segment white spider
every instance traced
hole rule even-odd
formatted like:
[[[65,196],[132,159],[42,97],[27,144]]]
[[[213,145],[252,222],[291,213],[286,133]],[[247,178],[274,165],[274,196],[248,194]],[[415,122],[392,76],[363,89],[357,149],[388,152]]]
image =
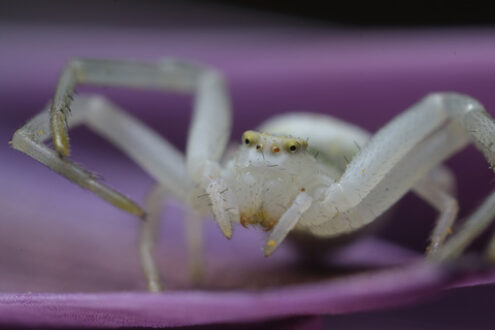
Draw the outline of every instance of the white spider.
[[[170,60],[154,63],[106,60],[73,60],[67,65],[60,78],[51,107],[40,113],[15,133],[12,142],[13,147],[25,153],[81,186],[92,191],[123,210],[144,218],[141,228],[140,254],[150,290],[160,291],[160,280],[152,255],[159,216],[158,212],[165,193],[173,194],[193,209],[188,246],[197,250],[200,232],[195,221],[198,215],[212,214],[226,238],[232,237],[232,223],[259,224],[270,232],[264,248],[265,257],[270,255],[291,231],[302,231],[319,237],[330,238],[352,233],[372,222],[401,198],[407,191],[412,190],[440,212],[430,240],[429,256],[439,261],[459,256],[465,248],[490,222],[495,212],[495,193],[491,194],[458,234],[443,244],[457,215],[458,205],[451,192],[454,183],[449,171],[439,164],[472,141],[485,156],[490,165],[494,165],[495,126],[491,117],[476,100],[453,92],[431,94],[392,120],[372,137],[361,129],[328,116],[304,113],[282,115],[265,122],[259,129],[260,133],[251,130],[244,133],[241,146],[225,162],[219,163],[229,139],[231,112],[227,88],[221,75],[214,70],[193,63]],[[115,85],[195,93],[194,113],[185,156],[156,133],[102,97],[96,96],[79,96],[71,100],[76,84]],[[83,123],[111,141],[157,180],[158,184],[149,197],[144,210],[132,201],[102,184],[89,172],[69,161],[68,128]],[[50,135],[53,140],[56,152],[43,143]],[[495,239],[489,246],[488,256],[495,257]]]

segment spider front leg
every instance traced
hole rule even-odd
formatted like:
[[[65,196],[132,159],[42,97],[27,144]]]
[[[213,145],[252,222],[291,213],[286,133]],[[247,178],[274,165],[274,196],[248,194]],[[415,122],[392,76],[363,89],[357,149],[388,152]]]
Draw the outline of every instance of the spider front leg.
[[[64,69],[59,79],[50,110],[50,125],[54,147],[61,156],[68,156],[70,152],[69,139],[67,131],[67,122],[70,115],[71,104],[74,91],[77,85],[82,84],[126,87],[148,89],[156,89],[183,92],[194,92],[199,84],[201,78],[208,69],[192,63],[169,59],[158,63],[131,61],[87,59],[74,59],[69,62]]]
[[[215,175],[211,172],[207,170],[205,176],[204,183],[206,186],[206,191],[210,199],[213,213],[218,224],[223,234],[227,239],[231,238],[233,233],[232,226],[232,222],[240,222],[240,213],[233,197],[230,189],[226,183],[219,174]]]
[[[53,132],[53,141],[55,148],[60,155],[65,156],[69,154],[69,146],[66,123],[68,116],[68,111],[74,89],[77,84],[90,84],[116,86],[125,86],[137,88],[149,88],[183,92],[195,92],[193,118],[189,132],[185,162],[191,181],[206,188],[211,180],[213,185],[210,195],[216,218],[225,236],[230,238],[232,230],[228,228],[231,221],[237,218],[236,213],[219,211],[222,207],[218,206],[220,193],[224,191],[224,184],[217,171],[218,162],[224,151],[230,135],[231,117],[230,101],[226,85],[222,76],[214,70],[189,62],[183,62],[170,59],[157,63],[105,60],[86,60],[72,60],[64,70],[60,78],[55,94],[50,113],[50,122]],[[176,182],[169,182],[158,173],[159,168],[154,168],[152,174],[163,178],[157,181],[164,183],[167,187],[175,186]]]
[[[300,220],[303,214],[311,207],[313,200],[311,196],[304,192],[300,192],[296,197],[292,204],[282,215],[272,231],[269,236],[264,247],[264,256],[267,257],[273,253],[274,251],[281,243]]]
[[[466,96],[449,93],[433,94],[398,117],[379,131],[370,142],[352,161],[338,183],[331,185],[322,206],[325,210],[325,215],[333,218],[329,221],[321,217],[320,224],[313,223],[312,232],[321,236],[331,236],[355,230],[366,225],[386,210],[416,184],[423,177],[436,166],[451,155],[465,146],[471,139],[485,156],[490,164],[493,165],[494,153],[492,146],[495,141],[495,125],[492,119],[478,102]],[[445,226],[441,222],[436,226]]]
[[[68,126],[85,123],[119,147],[160,182],[177,192],[180,197],[185,199],[189,181],[183,167],[184,162],[183,157],[178,151],[142,124],[125,115],[115,107],[101,100],[97,103],[96,99],[90,102],[81,98],[82,106],[78,106],[76,102],[72,102],[72,95],[77,84],[90,84],[162,89],[184,92],[196,92],[199,96],[208,86],[209,70],[194,64],[170,60],[154,63],[107,60],[72,60],[65,68],[58,83],[48,117],[45,113],[38,116],[15,133],[12,146],[26,153],[83,187],[92,191],[111,203],[133,214],[143,216],[144,212],[139,206],[118,193],[99,183],[86,171],[67,161],[64,157],[69,155]],[[42,144],[50,134],[59,157]],[[42,136],[37,132],[44,132]]]
[[[183,156],[172,146],[144,125],[101,97],[81,97],[74,98],[72,105],[72,115],[68,120],[69,128],[81,124],[85,124],[117,146],[156,178],[170,186],[176,195],[184,198],[189,188],[189,182],[186,174],[182,167],[184,163]],[[77,184],[95,193],[107,201],[123,210],[144,218],[145,212],[141,207],[126,197],[99,182],[96,177],[86,170],[76,165],[69,160],[59,155],[43,143],[50,137],[49,109],[46,109],[13,134],[12,147],[25,153]]]
[[[167,185],[169,191],[174,195],[185,200],[191,186],[184,168],[184,159],[181,153],[155,133],[144,125],[101,97],[88,97],[78,96],[73,101],[69,127],[84,123],[119,147],[140,165],[164,185]],[[161,286],[152,253],[152,249],[158,220],[155,215],[156,211],[154,207],[148,207],[144,210],[137,204],[124,196],[100,183],[91,173],[74,164],[65,158],[61,158],[58,154],[42,142],[50,137],[49,114],[48,107],[15,133],[12,142],[13,147],[29,155],[75,183],[94,192],[107,201],[129,213],[144,217],[145,211],[151,213],[141,223],[140,254],[144,270],[150,290],[157,291]]]
[[[117,207],[144,218],[144,212],[141,207],[124,196],[100,183],[87,171],[75,165],[66,159],[69,149],[67,130],[72,126],[84,123],[118,147],[151,175],[170,192],[184,201],[189,202],[192,187],[201,181],[204,168],[208,162],[215,162],[220,158],[228,138],[230,126],[230,110],[227,92],[221,76],[214,71],[194,64],[169,60],[157,63],[93,60],[76,60],[70,62],[60,79],[51,108],[46,110],[34,118],[14,134],[12,143],[13,147],[29,155],[75,183],[94,192]],[[126,86],[144,88],[154,88],[196,93],[193,119],[186,160],[175,148],[150,129],[101,97],[76,97],[72,102],[72,93],[77,83]],[[148,255],[147,260],[153,263],[144,262],[144,269],[151,284],[157,276],[152,256]],[[56,152],[42,144],[52,133]],[[152,242],[145,237],[152,237],[144,233],[140,242]],[[153,226],[144,226],[142,231],[153,232]],[[146,243],[140,252],[148,253],[152,249],[146,247]],[[220,129],[215,131],[214,126]]]

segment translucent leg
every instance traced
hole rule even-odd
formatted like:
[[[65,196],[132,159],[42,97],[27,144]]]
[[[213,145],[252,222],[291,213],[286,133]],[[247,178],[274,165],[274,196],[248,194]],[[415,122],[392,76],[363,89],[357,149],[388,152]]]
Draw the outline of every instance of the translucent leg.
[[[47,109],[31,119],[25,126],[15,132],[12,141],[13,148],[25,153],[80,186],[93,192],[110,203],[130,213],[140,217],[144,217],[145,213],[138,204],[116,191],[99,182],[96,176],[66,159],[60,158],[57,153],[44,144],[42,142],[50,137],[49,114]],[[83,98],[74,101],[74,113],[69,124],[73,127],[83,122],[91,107],[89,99]]]
[[[353,159],[338,182],[329,187],[325,201],[330,211],[332,211],[332,205],[337,205],[340,212],[344,212],[356,206],[388,176],[391,171],[414,149],[429,137],[446,125],[455,124],[460,128],[456,133],[466,138],[471,138],[492,167],[495,161],[495,123],[479,102],[467,96],[453,93],[439,93],[430,95],[398,116],[376,133],[369,142]],[[333,214],[338,213],[337,209],[333,206]],[[393,200],[393,192],[389,193]],[[424,161],[431,162],[426,157]]]
[[[309,195],[304,192],[300,192],[296,197],[293,203],[284,213],[279,220],[270,234],[264,248],[264,253],[265,257],[271,255],[274,251],[281,243],[292,229],[294,228],[304,212],[308,210],[312,203],[312,199],[310,195]]]
[[[454,259],[461,255],[465,250],[493,221],[495,217],[495,190],[486,198],[482,204],[464,223],[458,232],[445,243],[434,256],[433,259],[441,261]],[[493,243],[489,243],[488,253],[488,257],[492,258],[494,252],[491,248]]]
[[[232,226],[232,222],[237,223],[240,221],[240,214],[232,195],[231,191],[222,178],[217,177],[212,179],[206,189],[212,204],[212,209],[216,220],[222,232],[227,239],[231,238],[233,233]]]
[[[81,96],[74,99],[72,106],[72,115],[68,124],[72,127],[84,123],[116,145],[158,181],[169,188],[171,192],[180,198],[185,199],[190,186],[190,182],[184,168],[184,157],[180,152],[149,128],[101,97],[85,97]],[[76,165],[69,160],[61,157],[54,151],[42,143],[50,137],[49,114],[47,109],[31,120],[24,126],[15,132],[12,142],[14,148],[27,154],[73,182],[95,193],[112,204],[132,214],[142,217],[146,214],[140,206],[126,197],[99,182],[97,178],[88,171]]]
[[[55,150],[62,156],[66,156],[70,154],[68,133],[66,125],[71,106],[74,89],[79,84],[86,84],[160,89],[195,94],[193,118],[189,134],[186,153],[186,166],[189,174],[196,183],[202,179],[204,165],[208,161],[217,162],[222,155],[230,135],[231,117],[230,101],[226,84],[222,76],[214,70],[194,63],[169,59],[156,63],[147,62],[108,60],[84,59],[77,59],[69,62],[60,77],[54,96],[50,112],[50,123]]]
[[[331,220],[309,229],[318,236],[334,236],[339,234],[353,231],[362,227],[371,222],[394,204],[407,192],[414,188],[417,183],[429,174],[431,170],[449,156],[464,147],[468,142],[468,138],[462,133],[462,129],[455,122],[448,125],[426,139],[415,148],[405,155],[403,159],[395,165],[375,188],[355,207],[347,211],[338,214]],[[436,201],[442,196],[434,196]],[[442,209],[446,206],[436,205]],[[323,216],[328,213],[322,213],[322,220]],[[317,217],[311,217],[313,221]]]
[[[217,165],[225,149],[230,135],[231,119],[231,111],[227,85],[221,74],[212,69],[194,63],[168,59],[157,63],[130,61],[84,59],[71,60],[62,73],[54,95],[53,103],[50,110],[50,125],[55,149],[61,157],[66,157],[70,154],[67,121],[75,87],[79,84],[88,84],[142,88],[151,88],[190,93],[194,95],[194,109],[187,144],[185,160],[174,161],[178,158],[165,153],[151,152],[140,164],[156,177],[159,182],[171,189],[180,188],[191,181],[206,189],[213,176],[209,170],[209,164]],[[152,144],[135,141],[132,132],[125,134],[127,127],[115,122],[103,112],[89,121],[91,125],[132,156],[141,151],[135,149],[135,145],[148,150],[154,150]],[[187,179],[172,184],[168,178],[170,171],[163,171],[153,163],[148,162],[148,158],[157,158],[185,178],[182,172],[186,168]],[[219,224],[226,237],[232,234],[231,226],[222,215],[227,214],[224,210],[220,212],[215,211],[216,218],[220,219]],[[211,197],[213,205],[217,204],[217,193]],[[124,149],[125,145],[134,146]],[[121,137],[127,137],[123,143]],[[167,157],[173,160],[167,163]],[[187,198],[183,194],[179,198]],[[151,132],[146,132],[148,138]],[[154,136],[150,140],[157,140]],[[135,161],[141,157],[134,157]],[[214,209],[219,209],[218,204]]]
[[[167,195],[166,190],[163,186],[157,184],[152,189],[148,195],[145,205],[145,208],[148,216],[145,221],[140,224],[139,248],[139,252],[142,268],[147,282],[148,290],[151,292],[159,292],[163,289],[158,269],[154,256],[154,250],[157,237],[159,230],[159,226],[162,215],[164,201]]]
[[[147,215],[146,221],[140,223],[139,252],[142,267],[147,283],[148,288],[150,292],[158,292],[162,291],[163,287],[159,272],[154,255],[154,251],[160,227],[160,223],[163,216],[163,206],[168,195],[167,190],[163,185],[156,184],[151,190],[146,199],[145,208]],[[203,275],[203,235],[201,218],[194,211],[188,210],[185,221],[185,235],[188,258],[188,269],[191,281],[195,285],[199,284]]]
[[[54,96],[50,112],[50,124],[53,135],[53,141],[56,151],[63,156],[69,156],[69,141],[66,124],[71,106],[73,92],[78,84],[87,84],[117,86],[124,86],[138,88],[151,88],[184,91],[194,90],[197,78],[202,69],[198,65],[188,65],[172,60],[161,63],[153,63],[129,61],[86,59],[74,59],[69,62],[61,74]]]
[[[448,235],[452,233],[452,227],[456,219],[458,211],[458,204],[456,199],[452,196],[450,192],[441,189],[441,185],[435,183],[431,176],[435,174],[431,174],[423,179],[414,187],[415,192],[428,202],[440,212],[439,216],[437,217],[436,224],[430,238],[430,244],[427,249],[428,256],[432,256],[436,253],[447,237]]]

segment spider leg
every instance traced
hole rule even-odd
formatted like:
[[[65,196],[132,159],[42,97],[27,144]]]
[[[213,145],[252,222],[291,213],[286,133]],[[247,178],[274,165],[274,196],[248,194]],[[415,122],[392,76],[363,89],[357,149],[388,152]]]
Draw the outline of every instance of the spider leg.
[[[192,122],[189,132],[186,150],[186,166],[191,180],[206,190],[211,202],[211,207],[215,218],[224,236],[229,240],[232,236],[232,222],[240,222],[240,216],[238,207],[233,197],[232,192],[221,175],[219,160],[225,151],[230,134],[231,126],[231,113],[230,102],[225,83],[220,75],[211,71],[204,74],[198,83]]]
[[[399,200],[406,192],[414,188],[419,195],[429,201],[433,206],[437,205],[441,212],[449,211],[440,216],[434,233],[435,239],[432,235],[432,244],[440,243],[448,232],[440,229],[449,227],[455,207],[446,208],[445,201],[449,199],[447,191],[442,191],[439,187],[434,189],[421,187],[421,179],[426,177],[431,170],[449,156],[461,149],[468,143],[468,139],[457,123],[451,123],[430,136],[420,143],[402,158],[373,189],[370,193],[362,197],[361,201],[356,206],[346,210],[342,210],[330,221],[326,221],[323,217],[328,211],[323,204],[320,218],[312,223],[314,227],[309,229],[315,234],[322,236],[333,236],[354,231],[363,227],[368,224]]]
[[[438,210],[439,214],[436,220],[436,224],[430,236],[430,244],[427,249],[428,256],[432,256],[436,254],[439,248],[443,243],[449,234],[452,234],[452,227],[456,219],[459,210],[457,199],[453,196],[452,189],[445,189],[442,183],[435,182],[440,177],[451,182],[446,182],[448,186],[452,186],[455,180],[448,169],[441,167],[437,167],[431,171],[428,175],[421,179],[413,188],[414,192]]]
[[[149,192],[145,202],[146,220],[140,223],[139,247],[139,253],[142,269],[146,279],[149,292],[159,292],[163,290],[163,286],[157,264],[154,255],[154,251],[160,227],[160,223],[163,215],[163,207],[167,198],[170,196],[169,190],[161,184],[155,184]],[[203,250],[202,224],[201,219],[195,211],[191,210],[186,210],[185,225],[185,234],[187,251],[188,270],[192,284],[198,284],[202,278],[203,272],[202,252]]]
[[[121,86],[137,88],[150,88],[186,92],[193,91],[196,87],[198,79],[202,71],[198,65],[171,60],[155,63],[131,61],[84,59],[74,59],[69,62],[64,69],[58,81],[50,111],[50,124],[53,142],[55,149],[60,155],[66,156],[70,155],[69,140],[66,124],[70,111],[73,93],[78,84],[84,84],[114,86]]]
[[[191,180],[183,181],[201,184],[205,189],[211,179],[219,177],[218,162],[224,151],[229,138],[231,122],[230,102],[226,85],[223,78],[218,72],[194,63],[168,59],[157,63],[130,61],[83,59],[77,59],[69,62],[61,74],[50,110],[50,124],[53,142],[55,149],[62,158],[70,154],[69,140],[67,130],[67,124],[74,90],[78,84],[86,84],[160,89],[195,94],[193,118],[189,133],[186,154],[185,164]],[[94,120],[93,125],[98,127],[103,134],[110,131]],[[160,176],[157,168],[153,168],[152,176],[158,175],[166,181],[163,174]],[[218,199],[213,196],[212,203],[216,203]],[[112,125],[111,121],[105,121],[105,125]],[[141,146],[148,149],[153,147],[148,145]],[[130,154],[134,152],[129,148],[126,152]],[[165,152],[161,157],[169,157]],[[224,224],[222,231],[226,233]],[[167,183],[167,187],[174,186]],[[180,163],[175,162],[175,167]],[[151,168],[155,164],[149,164]]]
[[[140,224],[139,247],[139,253],[142,269],[147,281],[148,290],[151,292],[159,292],[163,289],[158,268],[155,261],[154,254],[154,250],[159,230],[160,221],[162,217],[162,214],[164,201],[167,195],[167,191],[165,187],[157,183],[151,190],[148,195],[145,203],[145,207],[147,214],[147,219]]]
[[[212,209],[216,220],[223,234],[227,239],[231,238],[233,233],[232,226],[232,222],[238,222],[237,219],[240,219],[240,213],[232,198],[231,191],[222,178],[213,176],[206,189],[206,191],[210,198],[212,205]]]
[[[472,138],[477,146],[484,154],[491,166],[494,160],[491,141],[495,139],[495,125],[491,117],[477,101],[466,96],[452,93],[438,93],[429,96],[398,116],[377,132],[366,146],[353,159],[342,176],[339,183],[331,186],[328,191],[325,203],[329,205],[336,202],[342,212],[355,206],[379,184],[392,168],[422,141],[450,122],[455,122],[460,126],[457,134]]]
[[[219,172],[218,162],[229,139],[231,120],[230,103],[226,85],[221,75],[215,71],[193,63],[167,59],[157,63],[107,60],[78,59],[70,61],[62,73],[57,86],[51,107],[40,114],[15,133],[12,141],[13,147],[29,155],[75,183],[94,192],[114,205],[128,212],[144,217],[145,213],[141,207],[121,194],[103,185],[87,171],[77,166],[65,158],[70,154],[68,130],[71,126],[83,123],[112,142],[152,176],[171,193],[186,202],[190,202],[190,194],[193,187],[201,186],[205,189],[211,181],[222,182]],[[194,93],[195,99],[192,124],[189,133],[187,148],[185,157],[171,145],[150,129],[103,98],[72,97],[77,84],[86,84],[161,89],[182,92]],[[144,270],[152,290],[159,290],[158,272],[152,258],[153,236],[157,226],[154,220],[142,227],[140,251]],[[51,134],[55,151],[42,144]],[[219,200],[210,196],[213,206]],[[229,209],[235,214],[236,206]]]
[[[195,93],[193,119],[189,132],[186,155],[186,163],[189,173],[195,182],[199,182],[203,174],[206,160],[217,162],[224,152],[229,137],[231,122],[230,102],[226,85],[222,76],[214,70],[189,62],[167,59],[157,63],[130,61],[83,59],[76,59],[69,62],[63,71],[57,86],[50,112],[50,123],[52,130],[52,138],[56,151],[63,156],[69,155],[70,151],[66,124],[74,90],[78,84],[104,85],[167,90],[180,92]]]
[[[190,182],[184,167],[184,158],[182,154],[157,134],[141,123],[102,97],[91,97],[77,96],[72,103],[72,114],[69,121],[69,127],[84,124],[110,141],[119,148],[155,178],[162,186],[166,186],[168,191],[185,201],[190,188]],[[152,254],[158,224],[160,217],[155,205],[157,197],[151,197],[144,210],[137,204],[126,197],[99,182],[91,173],[63,158],[43,143],[50,136],[49,109],[47,108],[15,133],[12,142],[13,147],[29,155],[75,183],[95,193],[112,204],[130,213],[143,217],[149,212],[147,219],[141,222],[141,233],[139,243],[139,253],[150,291],[156,292],[160,290],[161,286],[157,269]],[[158,195],[162,197],[162,190],[158,190]]]
[[[326,216],[336,214],[332,221],[326,221],[322,216],[320,225],[315,224],[310,230],[316,235],[331,236],[361,228],[370,222],[393,204],[438,164],[463,147],[472,140],[485,156],[491,165],[494,160],[491,140],[495,139],[495,124],[480,104],[474,100],[458,94],[433,94],[394,120],[377,133],[366,147],[354,158],[338,184],[330,186],[324,205],[327,209],[323,212]],[[481,208],[473,215],[473,223],[484,223],[493,211],[491,198],[488,198]],[[448,230],[444,231],[451,220],[444,220],[439,222],[431,238],[440,243]],[[454,202],[447,197],[438,195],[436,199],[443,200],[450,215],[444,219],[452,219],[456,208]],[[450,239],[462,241],[464,237],[475,237],[479,232],[473,229],[454,236]],[[448,244],[441,251],[438,244],[430,254],[434,259],[435,254],[444,255],[452,252],[441,252],[453,250]],[[421,132],[421,139],[415,135]],[[332,210],[336,206],[340,212]],[[409,138],[416,141],[411,144]],[[483,225],[476,225],[477,229]]]
[[[467,220],[463,224],[458,232],[443,245],[433,257],[433,259],[438,261],[451,260],[461,255],[468,246],[485,230],[489,227],[495,217],[495,191],[489,195],[473,214],[469,216]],[[491,262],[495,261],[494,238],[489,243],[486,256]]]
[[[300,192],[296,197],[292,204],[282,215],[272,231],[271,232],[268,238],[264,248],[264,253],[265,257],[266,257],[272,254],[274,250],[278,247],[288,234],[296,225],[301,218],[304,212],[308,210],[312,203],[312,199],[311,196],[304,192]]]
[[[195,92],[193,118],[188,137],[185,165],[192,182],[200,184],[205,188],[213,178],[219,178],[218,162],[224,151],[229,138],[231,122],[230,102],[226,85],[221,75],[214,70],[189,62],[184,62],[168,59],[158,63],[106,60],[80,59],[70,61],[61,75],[54,97],[50,113],[50,122],[53,134],[53,141],[55,148],[60,155],[65,156],[69,155],[69,142],[66,124],[73,91],[77,84],[89,84],[132,87],[137,88],[152,88],[183,92]],[[229,237],[227,220],[223,221],[221,212],[214,213],[225,236]],[[214,211],[219,209],[217,194],[210,195]]]
[[[361,150],[351,162],[338,183],[329,187],[324,203],[332,214],[332,204],[337,206],[342,213],[355,207],[373,190],[390,175],[390,171],[408,156],[419,160],[418,156],[410,152],[424,154],[417,166],[428,171],[453,153],[466,145],[470,138],[474,140],[475,144],[485,155],[490,164],[493,160],[490,139],[495,140],[495,125],[492,119],[477,101],[466,96],[450,93],[431,94],[417,104],[394,119],[375,134],[368,144]],[[435,149],[438,155],[433,150],[428,155],[417,147],[423,143],[422,149]],[[394,189],[388,189],[392,191],[382,197],[390,198]],[[478,126],[474,127],[473,120],[478,120]],[[414,174],[418,171],[413,168],[409,168]],[[411,181],[408,188],[414,185],[415,181]],[[446,138],[451,138],[451,141],[442,141]],[[397,178],[400,182],[406,179]],[[403,167],[411,167],[404,163]],[[414,175],[416,181],[420,179]]]
[[[184,166],[184,158],[177,150],[148,128],[103,98],[78,96],[72,103],[72,112],[69,123],[70,127],[84,123],[120,148],[153,176],[172,193],[181,199],[186,200],[190,185]],[[99,183],[87,171],[78,167],[65,158],[60,158],[58,154],[43,144],[43,139],[47,139],[50,135],[48,108],[15,133],[13,140],[13,147],[24,152],[80,185],[93,191],[113,204],[131,213],[143,216],[145,212],[139,206],[122,195]],[[161,203],[164,196],[164,186],[151,193],[145,209],[149,214],[146,221],[141,224],[141,233],[139,243],[139,252],[143,269],[150,291],[156,292],[161,290],[159,275],[152,253],[157,229],[160,217],[156,204]],[[198,237],[201,233],[200,226],[191,214],[187,223],[187,239],[190,258],[190,269],[193,277],[193,281],[197,281],[201,275],[200,253],[196,250],[200,248]]]
[[[73,127],[80,124],[85,124],[90,128],[106,138],[121,149],[137,163],[152,175],[160,182],[170,188],[172,192],[180,198],[185,199],[189,186],[189,181],[183,168],[184,160],[180,152],[143,124],[101,97],[85,97],[81,96],[74,99],[72,106],[72,113],[68,125]],[[12,146],[16,149],[22,151],[80,186],[93,192],[112,204],[132,214],[142,217],[146,214],[140,206],[126,197],[101,183],[88,171],[63,158],[43,143],[50,137],[49,110],[46,109],[31,120],[24,126],[15,132],[12,141]]]

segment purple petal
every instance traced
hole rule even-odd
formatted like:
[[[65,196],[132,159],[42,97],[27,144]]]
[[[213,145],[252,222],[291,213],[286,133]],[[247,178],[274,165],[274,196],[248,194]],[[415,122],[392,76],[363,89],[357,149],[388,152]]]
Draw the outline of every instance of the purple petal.
[[[280,289],[265,290],[261,292],[244,292],[240,291],[224,292],[190,291],[172,292],[156,295],[145,293],[108,293],[92,294],[86,293],[48,294],[4,294],[0,296],[0,321],[24,324],[36,324],[94,326],[166,326],[191,325],[220,322],[233,322],[312,314],[337,314],[357,311],[377,309],[415,301],[429,295],[445,278],[445,274],[438,269],[422,264],[415,264],[404,268],[358,275],[338,280]]]
[[[235,110],[234,139],[245,129],[252,128],[271,115],[289,110],[307,110],[332,114],[374,130],[425,94],[436,90],[455,90],[475,96],[490,109],[495,108],[495,40],[493,32],[488,30],[384,33],[355,33],[304,28],[289,34],[284,28],[205,31],[201,29],[128,31],[124,30],[71,28],[70,32],[55,27],[19,27],[2,25],[0,31],[2,44],[1,61],[0,100],[4,117],[0,125],[0,147],[0,292],[0,323],[7,324],[75,326],[146,326],[187,325],[248,321],[301,315],[338,314],[379,309],[418,301],[439,293],[446,288],[495,282],[494,273],[476,274],[453,283],[451,271],[419,263],[417,253],[376,239],[364,240],[335,255],[328,270],[302,269],[291,246],[286,244],[272,257],[264,259],[261,252],[263,233],[236,229],[233,241],[225,241],[212,221],[206,225],[206,274],[201,288],[192,290],[187,277],[181,206],[172,200],[168,205],[157,253],[161,271],[170,290],[160,295],[147,294],[136,254],[136,219],[120,212],[17,152],[5,147],[14,129],[44,106],[52,93],[57,77],[65,62],[71,57],[106,57],[155,59],[164,55],[186,57],[217,66],[230,80]],[[74,159],[101,173],[111,185],[141,202],[153,181],[110,147],[84,130],[76,130],[73,135]],[[179,146],[183,146],[187,130],[189,99],[155,92],[130,93],[111,89],[98,89],[158,130]],[[459,174],[459,195],[463,212],[471,210],[490,189],[492,175],[479,153],[471,149],[450,162]],[[421,250],[434,217],[429,209],[410,199],[395,213],[391,237]]]

